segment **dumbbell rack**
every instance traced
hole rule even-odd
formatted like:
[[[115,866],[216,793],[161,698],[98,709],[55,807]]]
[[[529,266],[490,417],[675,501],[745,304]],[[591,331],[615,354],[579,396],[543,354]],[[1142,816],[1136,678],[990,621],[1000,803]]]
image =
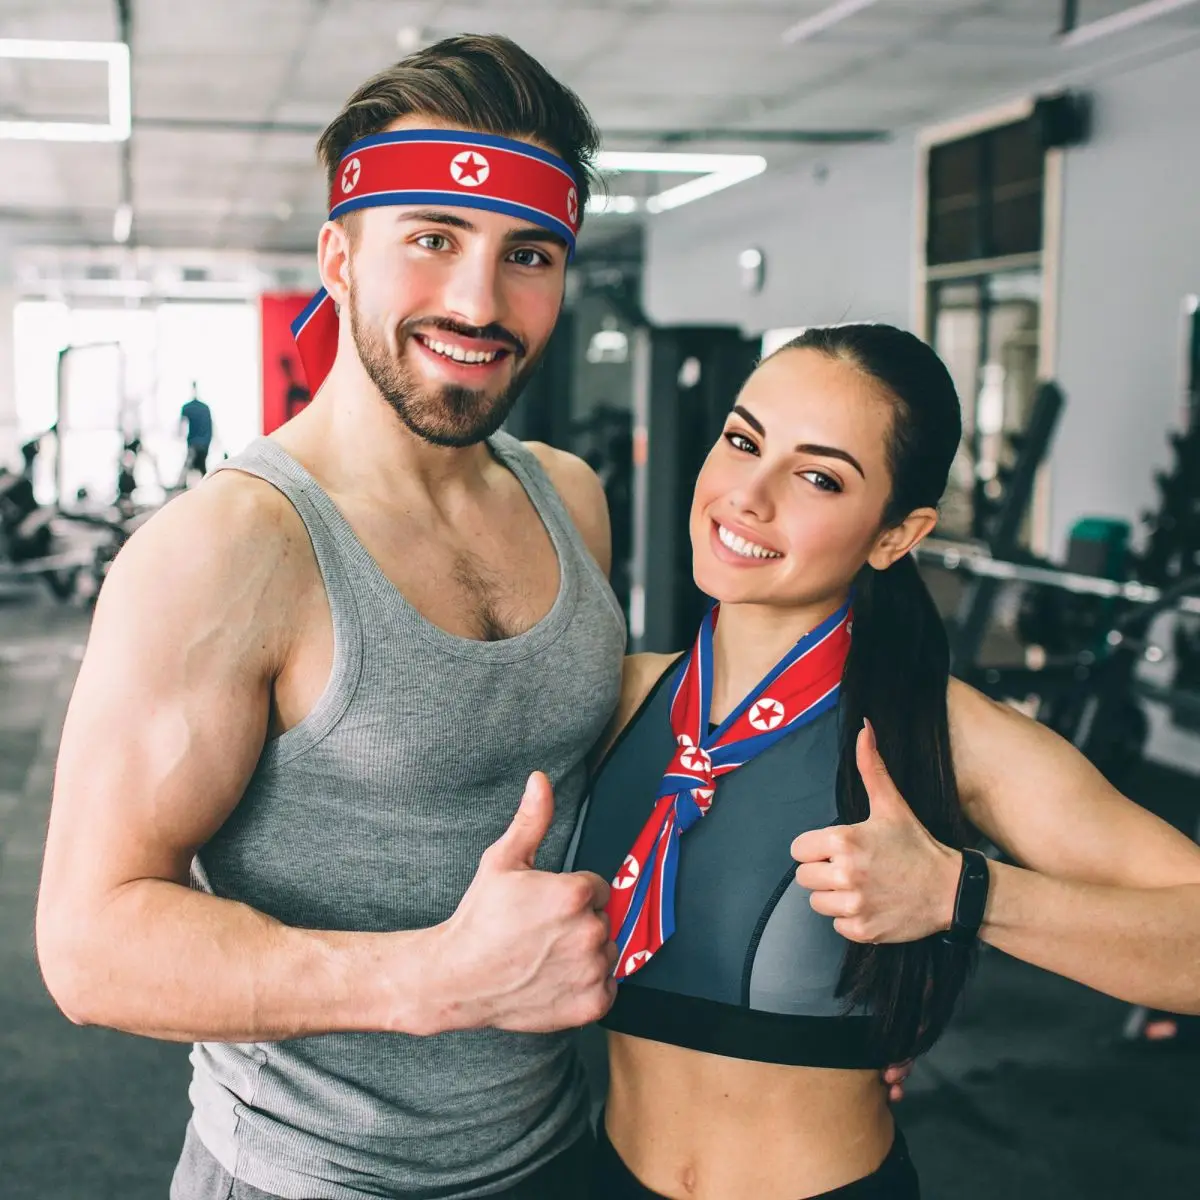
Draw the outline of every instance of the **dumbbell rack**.
[[[1140,758],[1147,724],[1135,698],[1159,701],[1200,721],[1200,691],[1152,684],[1137,677],[1136,668],[1142,660],[1161,659],[1163,651],[1149,642],[1146,634],[1155,618],[1167,610],[1200,617],[1200,574],[1183,579],[1167,589],[1130,580],[1125,582],[994,558],[983,548],[930,539],[918,551],[919,560],[993,583],[1026,583],[1120,602],[1120,609],[1099,653],[1090,649],[1057,657],[1038,657],[1016,666],[983,666],[971,661],[956,661],[954,674],[995,699],[1017,699],[1038,696],[1038,719],[1069,739],[1112,779]]]

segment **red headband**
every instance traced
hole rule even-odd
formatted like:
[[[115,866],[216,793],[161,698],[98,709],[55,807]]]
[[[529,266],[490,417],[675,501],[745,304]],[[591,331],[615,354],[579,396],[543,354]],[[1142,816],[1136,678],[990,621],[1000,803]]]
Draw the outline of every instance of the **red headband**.
[[[430,205],[477,208],[517,217],[561,235],[573,255],[581,215],[575,178],[567,164],[557,156],[526,143],[499,136],[440,130],[411,130],[370,136],[350,145],[339,166],[330,197],[330,220],[360,208],[387,205]],[[310,393],[316,395],[337,356],[338,323],[331,299],[323,287],[292,325]]]

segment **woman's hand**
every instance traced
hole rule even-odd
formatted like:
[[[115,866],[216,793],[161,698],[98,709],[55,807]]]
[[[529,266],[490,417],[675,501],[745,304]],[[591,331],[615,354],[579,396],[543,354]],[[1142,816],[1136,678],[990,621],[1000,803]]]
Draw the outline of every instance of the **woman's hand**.
[[[934,839],[913,813],[891,779],[876,746],[873,731],[868,721],[857,738],[857,763],[869,798],[870,816],[864,822],[809,831],[793,840],[791,856],[799,862],[795,882],[811,892],[810,903],[814,911],[834,918],[834,927],[841,936],[859,943],[896,943],[914,941],[951,927],[962,855]]]

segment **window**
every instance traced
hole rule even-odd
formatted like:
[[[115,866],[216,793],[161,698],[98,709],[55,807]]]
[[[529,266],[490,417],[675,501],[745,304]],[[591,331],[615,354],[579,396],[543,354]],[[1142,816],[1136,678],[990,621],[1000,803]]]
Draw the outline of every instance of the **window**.
[[[928,186],[927,264],[936,265],[971,262],[1040,251],[1042,242],[1042,213],[1044,174],[1044,155],[1034,120],[1027,119],[932,147],[929,153]]]
[[[1050,168],[1031,102],[926,134],[925,212],[918,218],[926,252],[920,270],[918,305],[924,315],[925,335],[947,364],[963,405],[963,441],[942,506],[942,530],[948,537],[984,538],[1002,491],[1002,481],[1015,456],[1015,437],[1027,427],[1040,370],[1051,370],[1052,347],[1043,346],[1045,295],[1043,257],[1048,196],[1056,198],[1058,173]],[[1025,540],[1037,543],[1042,532],[1035,513],[1026,521]]]

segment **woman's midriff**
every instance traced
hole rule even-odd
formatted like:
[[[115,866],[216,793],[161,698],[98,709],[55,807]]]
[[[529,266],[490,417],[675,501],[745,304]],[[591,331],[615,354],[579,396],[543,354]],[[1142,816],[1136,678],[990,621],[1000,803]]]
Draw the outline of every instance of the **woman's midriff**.
[[[733,1196],[767,1200],[794,1200],[815,1196],[871,1174],[881,1165],[893,1142],[894,1126],[879,1071],[782,1066],[727,1058],[619,1034],[609,1033],[610,1083],[605,1115],[607,1134],[623,1161],[645,1186],[674,1200],[728,1200]]]

